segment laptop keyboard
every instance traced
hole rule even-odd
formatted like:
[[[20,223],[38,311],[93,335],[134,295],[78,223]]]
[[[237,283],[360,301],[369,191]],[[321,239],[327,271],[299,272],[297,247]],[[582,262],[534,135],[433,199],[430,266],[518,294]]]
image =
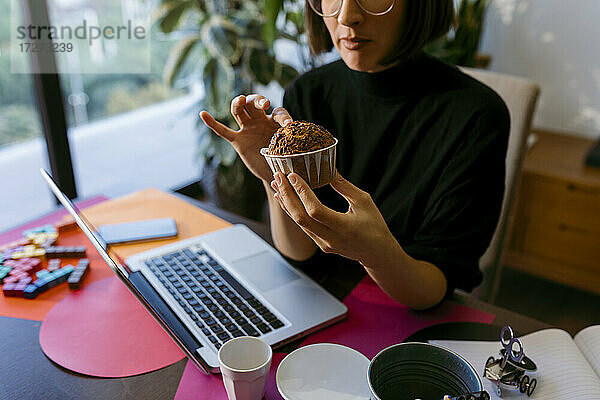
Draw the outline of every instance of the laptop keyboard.
[[[285,326],[268,308],[257,299],[214,259],[204,251],[193,251],[188,248],[144,261],[148,267],[216,348],[219,349],[223,343],[234,337],[245,336],[259,336]]]

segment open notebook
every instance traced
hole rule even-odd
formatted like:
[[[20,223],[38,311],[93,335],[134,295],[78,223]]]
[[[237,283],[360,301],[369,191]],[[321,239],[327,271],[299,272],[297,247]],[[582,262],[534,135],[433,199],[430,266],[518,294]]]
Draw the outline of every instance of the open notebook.
[[[583,329],[573,338],[565,331],[558,329],[548,329],[536,332],[520,337],[526,355],[536,363],[538,370],[534,373],[528,373],[531,378],[535,378],[539,381],[530,399],[557,400],[571,399],[586,400],[600,400],[600,324]],[[453,350],[468,360],[482,377],[486,360],[489,356],[500,357],[499,351],[502,347],[499,340],[494,342],[484,341],[467,341],[431,340],[430,342]],[[525,394],[521,394],[518,390],[503,390],[502,399],[521,398],[528,398]],[[485,388],[493,399],[500,399],[496,394],[495,385],[486,378],[482,378]]]

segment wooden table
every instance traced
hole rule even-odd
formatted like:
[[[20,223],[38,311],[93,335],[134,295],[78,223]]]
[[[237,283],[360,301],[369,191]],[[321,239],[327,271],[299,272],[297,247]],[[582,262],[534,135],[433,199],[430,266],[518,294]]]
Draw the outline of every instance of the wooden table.
[[[585,166],[585,158],[595,143],[592,139],[537,131],[538,140],[525,157],[514,215],[514,221],[504,264],[544,278],[596,293],[600,293],[600,200],[600,168]]]
[[[45,357],[39,345],[39,330],[42,322],[12,318],[0,317],[0,400],[21,399],[25,400],[108,399],[154,399],[161,400],[173,398],[175,394],[186,363],[185,359],[158,371],[132,377],[107,379],[95,378],[73,373],[57,365]],[[458,292],[453,295],[453,301],[497,315],[494,324],[501,326],[509,322],[516,331],[524,334],[549,327],[549,325],[524,316],[477,300],[464,293]],[[183,199],[232,223],[244,223],[267,241],[272,244],[268,226],[236,216],[207,204],[179,195]],[[358,282],[357,277],[347,276],[333,278],[325,281],[324,287],[340,299],[346,296]],[[288,345],[278,351],[289,351],[299,345],[300,341]]]

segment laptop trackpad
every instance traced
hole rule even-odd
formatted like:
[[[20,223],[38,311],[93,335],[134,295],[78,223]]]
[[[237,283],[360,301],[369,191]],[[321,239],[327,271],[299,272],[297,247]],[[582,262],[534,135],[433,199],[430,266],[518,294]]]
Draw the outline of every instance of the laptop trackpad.
[[[280,260],[269,252],[265,251],[256,255],[232,263],[235,270],[259,290],[265,292],[279,287],[300,278],[300,276],[291,270],[284,261]]]

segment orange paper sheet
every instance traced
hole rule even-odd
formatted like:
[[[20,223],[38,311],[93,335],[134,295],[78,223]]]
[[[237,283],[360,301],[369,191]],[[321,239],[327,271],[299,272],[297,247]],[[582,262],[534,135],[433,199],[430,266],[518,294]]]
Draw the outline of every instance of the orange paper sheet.
[[[227,227],[231,224],[174,196],[155,189],[147,189],[124,197],[99,204],[86,210],[84,214],[95,226],[105,224],[171,217],[176,221],[179,235],[175,238],[157,240],[143,243],[115,245],[111,248],[123,259],[132,255],[157,247]]]
[[[156,189],[147,189],[113,200],[109,200],[88,208],[82,212],[95,226],[103,224],[135,221],[140,220],[171,217],[175,220],[178,228],[178,237],[135,244],[125,244],[112,247],[117,255],[123,259],[134,254],[183,239],[199,235],[230,226],[229,223],[178,198]],[[19,298],[6,298],[0,295],[0,316],[42,321],[50,309],[72,292],[65,283],[51,289],[32,300]],[[63,245],[85,245],[87,249],[87,256],[90,260],[90,271],[81,290],[88,284],[113,275],[105,263],[86,237],[78,230],[61,234],[58,244]],[[70,260],[65,259],[64,266]]]

